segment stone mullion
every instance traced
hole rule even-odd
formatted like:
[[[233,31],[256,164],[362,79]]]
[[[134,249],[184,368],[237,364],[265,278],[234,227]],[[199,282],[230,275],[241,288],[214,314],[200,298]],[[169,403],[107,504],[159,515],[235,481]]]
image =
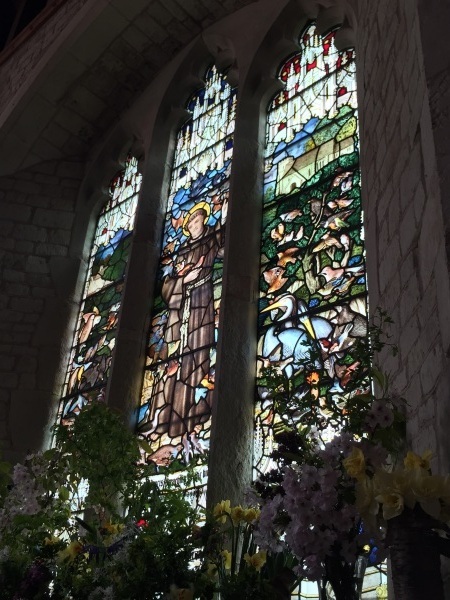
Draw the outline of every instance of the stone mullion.
[[[154,288],[159,259],[164,211],[161,207],[160,198],[166,196],[161,192],[165,175],[165,161],[152,161],[147,159],[142,161],[141,170],[143,177],[137,209],[131,250],[126,274],[114,356],[107,391],[107,401],[109,406],[122,412],[126,418],[132,416],[140,401],[145,360],[145,351],[148,337],[149,317],[153,299]],[[147,156],[167,156],[167,147],[153,148],[162,144],[154,140]],[[153,136],[155,140],[161,139],[168,140],[170,135]],[[130,419],[130,428],[135,426],[134,418]]]
[[[257,303],[261,221],[263,153],[261,120],[255,99],[238,96],[238,105],[235,130],[234,147],[225,248],[224,268],[217,357],[216,382],[213,410],[210,459],[209,466],[208,501],[210,505],[222,499],[230,499],[232,503],[241,502],[244,493],[251,480],[252,465],[256,338]]]

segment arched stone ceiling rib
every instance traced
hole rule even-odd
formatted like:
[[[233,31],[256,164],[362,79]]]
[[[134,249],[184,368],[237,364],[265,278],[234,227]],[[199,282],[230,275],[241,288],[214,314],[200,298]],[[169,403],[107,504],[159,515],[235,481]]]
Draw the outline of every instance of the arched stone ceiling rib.
[[[55,37],[45,45],[39,30],[28,38],[0,67],[0,77],[9,90],[2,105],[0,92],[0,118],[3,110],[2,138],[0,138],[1,174],[9,173],[41,161],[86,154],[94,142],[105,134],[123,112],[149,84],[160,70],[188,43],[207,27],[224,17],[257,0],[96,0],[97,14],[84,29],[81,21],[80,33],[66,33],[70,28],[70,6],[79,7],[71,18],[75,19],[91,0],[67,0],[45,25]],[[19,60],[26,70],[27,63],[32,72],[21,83],[13,82]],[[58,53],[45,64],[45,51],[58,41],[60,45]],[[34,72],[26,59],[35,61],[40,46],[41,55]],[[62,17],[59,11],[65,11],[68,21],[57,30]]]

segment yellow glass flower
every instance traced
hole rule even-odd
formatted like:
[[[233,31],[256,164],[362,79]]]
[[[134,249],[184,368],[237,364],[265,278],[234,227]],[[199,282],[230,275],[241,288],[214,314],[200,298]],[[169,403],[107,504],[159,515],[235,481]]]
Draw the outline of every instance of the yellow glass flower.
[[[359,480],[365,477],[365,471],[366,467],[364,454],[358,447],[353,447],[351,454],[347,458],[343,460],[344,467],[349,475],[354,478]]]
[[[433,453],[429,449],[421,456],[409,450],[404,460],[405,469],[409,470],[420,469],[424,469],[428,471],[430,468],[430,461],[433,455]]]
[[[250,556],[247,552],[244,556],[244,559],[247,565],[251,567],[255,568],[255,570],[259,572],[266,562],[267,556],[266,551],[260,551]]]
[[[224,567],[226,570],[230,570],[231,568],[232,558],[232,554],[231,552],[227,550],[223,550],[221,553],[222,556],[224,560]]]
[[[213,516],[219,520],[220,522],[225,523],[226,519],[226,515],[229,515],[231,512],[230,501],[228,500],[223,500],[220,502],[214,507],[213,512]]]

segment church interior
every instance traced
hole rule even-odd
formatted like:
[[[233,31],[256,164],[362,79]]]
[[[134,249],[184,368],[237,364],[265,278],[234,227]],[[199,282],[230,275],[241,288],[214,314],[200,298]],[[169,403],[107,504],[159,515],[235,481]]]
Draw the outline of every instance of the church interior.
[[[355,48],[361,188],[370,315],[380,308],[392,319],[388,340],[399,348],[395,356],[384,350],[376,357],[382,371],[389,374],[391,390],[405,398],[408,446],[420,453],[431,449],[433,471],[450,473],[450,292],[448,235],[450,218],[450,53],[448,43],[450,0],[107,0],[26,0],[6,3],[0,9],[0,246],[2,318],[0,324],[0,440],[2,456],[11,461],[21,460],[29,451],[49,447],[53,422],[61,416],[60,402],[86,277],[91,267],[91,251],[98,217],[110,196],[111,182],[133,156],[140,179],[133,233],[120,298],[114,317],[115,339],[102,394],[107,404],[120,411],[131,424],[141,397],[149,331],[154,322],[151,309],[159,297],[154,288],[158,273],[173,158],[179,147],[177,135],[190,114],[186,103],[205,83],[205,74],[212,65],[237,92],[232,109],[235,113],[233,160],[228,186],[227,224],[219,243],[220,215],[214,221],[209,207],[194,205],[215,232],[207,252],[224,252],[220,312],[216,308],[215,380],[205,394],[185,401],[196,404],[212,396],[208,491],[213,503],[227,497],[238,500],[251,480],[262,213],[267,106],[282,88],[278,75],[280,65],[298,51],[300,34],[313,20],[321,36],[338,27],[335,42],[339,51]],[[195,241],[197,235],[191,215],[176,225]],[[195,252],[184,255],[194,271],[200,260]],[[309,162],[296,163],[296,177],[301,180]],[[354,151],[346,137],[341,143],[340,153]],[[97,317],[91,309],[91,326]]]

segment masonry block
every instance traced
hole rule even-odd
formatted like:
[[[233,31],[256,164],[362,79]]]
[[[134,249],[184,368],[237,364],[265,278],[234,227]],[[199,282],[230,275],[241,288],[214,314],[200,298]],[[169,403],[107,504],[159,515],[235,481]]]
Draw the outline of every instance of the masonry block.
[[[15,296],[28,296],[30,292],[30,290],[29,286],[23,284],[15,283],[7,283],[5,287],[6,287],[6,291],[8,295]]]
[[[29,241],[21,240],[17,241],[16,240],[15,247],[16,251],[19,252],[26,254],[30,254],[33,253],[34,249],[34,243]]]
[[[15,226],[13,233],[13,237],[16,239],[29,241],[34,242],[45,242],[47,239],[47,230],[42,227],[37,227],[36,225],[26,224],[21,224]]]
[[[30,207],[9,203],[5,203],[1,208],[1,214],[3,219],[8,220],[12,222],[26,222],[30,220],[32,214],[32,210]]]
[[[42,310],[43,304],[43,300],[38,298],[21,298],[12,298],[11,305],[11,309],[25,313],[38,313]]]
[[[413,203],[406,210],[402,217],[400,228],[400,247],[403,256],[407,255],[411,247],[417,245],[417,241],[419,233],[419,229],[416,224],[415,213]]]
[[[36,244],[36,248],[35,252],[37,256],[66,256],[68,252],[67,247],[62,245],[52,244],[48,243],[44,244]]]
[[[37,209],[33,219],[33,223],[38,226],[49,227],[53,228],[66,229],[70,229],[73,221],[73,213],[68,212],[51,210],[41,209]]]
[[[29,256],[26,263],[26,272],[28,273],[41,274],[45,274],[49,272],[49,266],[47,261],[45,258],[33,256]]]

